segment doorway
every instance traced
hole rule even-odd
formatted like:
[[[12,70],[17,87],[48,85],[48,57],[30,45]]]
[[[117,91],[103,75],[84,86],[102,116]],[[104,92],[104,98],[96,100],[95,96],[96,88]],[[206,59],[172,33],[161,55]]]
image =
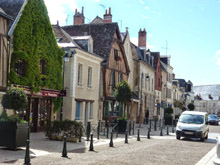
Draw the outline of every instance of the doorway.
[[[85,102],[85,110],[84,123],[86,127],[88,120],[88,102]]]

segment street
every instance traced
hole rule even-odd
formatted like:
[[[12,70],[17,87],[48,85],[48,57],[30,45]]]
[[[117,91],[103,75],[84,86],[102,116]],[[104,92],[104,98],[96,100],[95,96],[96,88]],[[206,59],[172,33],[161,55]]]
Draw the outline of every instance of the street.
[[[195,139],[187,139],[183,138],[180,140],[176,140],[174,132],[169,135],[161,136],[151,136],[151,139],[147,139],[146,135],[141,135],[141,141],[139,142],[137,141],[135,136],[130,136],[128,140],[129,140],[129,144],[125,144],[123,138],[119,142],[115,142],[113,148],[110,148],[108,143],[101,145],[95,145],[94,148],[95,151],[88,151],[88,148],[71,150],[72,151],[68,151],[68,158],[61,157],[61,152],[51,152],[42,156],[31,157],[31,164],[78,164],[82,165],[87,164],[94,164],[98,165],[107,164],[144,164],[155,164],[162,165],[166,164],[173,165],[179,164],[186,165],[190,165],[195,164],[205,155],[216,145],[216,138],[220,132],[219,126],[209,126],[210,128],[209,139],[204,142],[200,142],[199,140]],[[23,164],[24,160],[19,158],[18,160],[5,162],[7,164]]]

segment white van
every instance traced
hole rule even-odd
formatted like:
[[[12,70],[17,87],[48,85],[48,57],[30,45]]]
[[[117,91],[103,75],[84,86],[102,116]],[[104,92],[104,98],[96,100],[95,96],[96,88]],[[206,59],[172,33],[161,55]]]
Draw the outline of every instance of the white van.
[[[196,138],[200,138],[201,141],[203,141],[208,138],[209,127],[208,126],[208,114],[205,112],[188,111],[184,111],[181,115],[178,121],[176,128],[176,139],[178,139],[178,140],[182,137]]]

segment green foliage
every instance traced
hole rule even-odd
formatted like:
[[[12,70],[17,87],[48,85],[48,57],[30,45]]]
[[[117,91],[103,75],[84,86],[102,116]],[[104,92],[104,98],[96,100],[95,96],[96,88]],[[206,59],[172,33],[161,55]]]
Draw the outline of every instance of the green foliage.
[[[27,107],[28,102],[27,97],[27,96],[24,91],[23,89],[17,87],[13,87],[9,89],[6,93],[6,94],[3,95],[2,102],[2,106],[6,109],[12,109],[16,111],[18,111],[22,110]]]
[[[165,109],[165,113],[168,114],[172,114],[173,112],[173,111],[172,107],[169,107]]]
[[[196,108],[195,107],[193,103],[189,103],[187,106],[190,111],[192,111]]]
[[[0,121],[7,121],[8,116],[6,111],[4,109],[0,116]]]
[[[64,54],[63,50],[58,47],[52,27],[50,23],[46,7],[43,0],[28,0],[23,11],[14,31],[13,46],[13,52],[11,58],[11,68],[9,76],[9,84],[17,84],[26,86],[30,86],[32,91],[39,91],[41,87],[53,89],[62,89],[62,58]],[[24,60],[25,64],[25,76],[18,76],[14,70],[15,65],[20,59]],[[45,60],[45,73],[43,74],[40,73],[40,60]]]
[[[57,112],[58,109],[60,109],[63,101],[63,98],[61,97],[57,97],[59,98],[54,98],[52,99],[54,106],[53,111],[54,109],[54,113]]]
[[[0,116],[0,121],[9,122],[25,123],[26,123],[28,122],[24,120],[20,120],[22,119],[17,115],[8,116],[5,110],[4,110]]]
[[[115,99],[119,102],[126,103],[124,102],[129,102],[132,96],[131,88],[130,87],[128,83],[126,82],[128,81],[122,80],[121,82],[117,84],[116,89],[114,92]]]
[[[180,110],[183,106],[183,102],[182,102],[178,100],[174,102],[174,107],[180,108]]]
[[[117,120],[127,120],[127,117],[121,117]]]

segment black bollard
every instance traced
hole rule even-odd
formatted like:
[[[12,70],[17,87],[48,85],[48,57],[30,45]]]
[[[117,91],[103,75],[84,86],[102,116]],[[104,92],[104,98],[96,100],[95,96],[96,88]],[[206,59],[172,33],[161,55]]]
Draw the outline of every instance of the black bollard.
[[[150,128],[148,128],[148,133],[147,138],[150,139]]]
[[[131,135],[131,120],[129,120],[129,135]]]
[[[105,138],[109,138],[109,125],[107,125],[107,137]]]
[[[163,131],[161,126],[160,136],[163,136]]]
[[[89,141],[89,138],[91,130],[91,123],[89,122],[87,122],[87,127],[86,131],[87,137],[86,141]]]
[[[125,135],[125,143],[128,143],[128,132],[126,128]]]
[[[93,133],[91,133],[91,137],[90,144],[89,151],[94,151],[93,142]]]
[[[167,135],[169,135],[169,126],[167,124]]]
[[[174,120],[172,120],[172,133],[174,133]]]
[[[133,136],[134,134],[134,125],[135,125],[133,120]]]
[[[154,128],[155,132],[156,130],[157,124],[156,126],[157,122],[155,117],[154,124]]]
[[[66,136],[64,136],[64,141],[63,146],[62,157],[66,157],[67,158],[68,157],[67,154],[66,141]]]
[[[97,138],[99,141],[100,131],[101,120],[98,121],[97,134]]]
[[[80,133],[79,138],[79,142],[81,142],[82,132],[82,127],[80,127]]]
[[[137,137],[137,141],[140,141],[140,131],[138,127]]]
[[[111,130],[111,135],[110,140],[109,147],[113,147],[113,132]]]
[[[29,145],[30,142],[28,138],[26,141],[26,151],[24,163],[26,165],[30,165],[30,158]]]

